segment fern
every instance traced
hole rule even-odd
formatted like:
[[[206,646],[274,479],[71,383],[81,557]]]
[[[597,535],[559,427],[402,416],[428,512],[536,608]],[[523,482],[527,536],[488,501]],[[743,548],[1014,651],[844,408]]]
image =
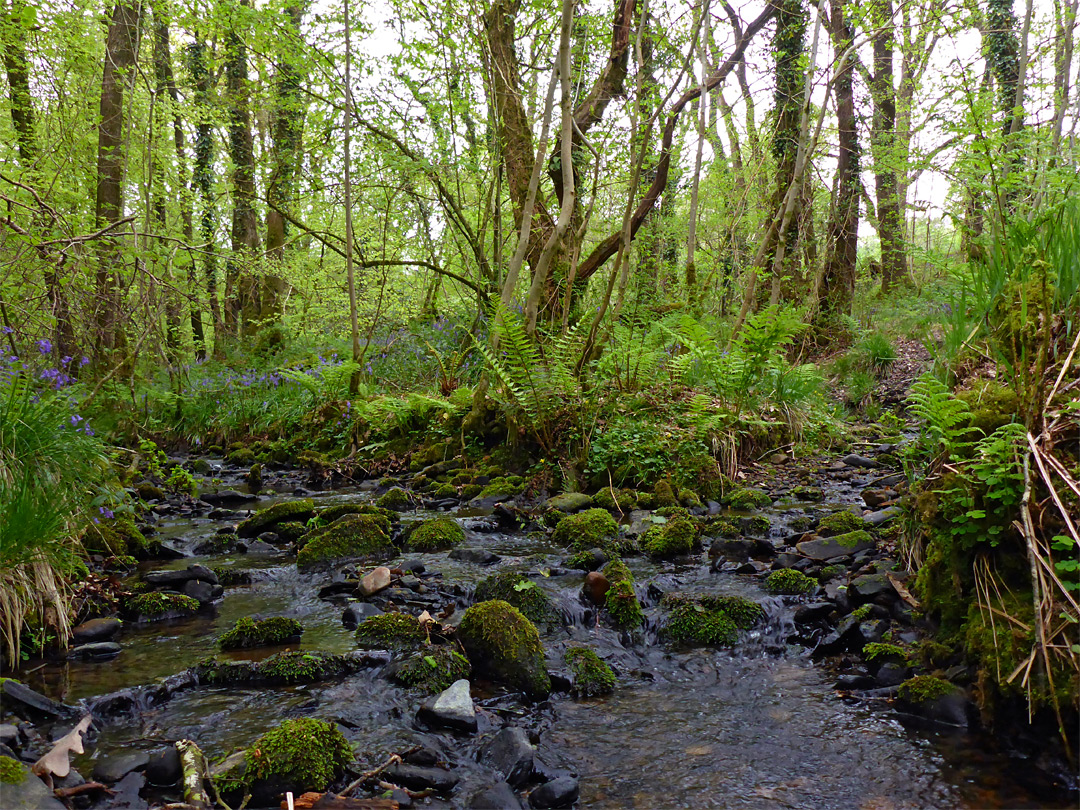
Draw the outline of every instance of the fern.
[[[925,373],[912,387],[907,400],[909,408],[923,423],[921,441],[924,448],[932,455],[942,454],[946,459],[962,448],[970,446],[971,442],[964,439],[970,432],[971,411],[964,401],[952,397],[948,387],[931,375]]]

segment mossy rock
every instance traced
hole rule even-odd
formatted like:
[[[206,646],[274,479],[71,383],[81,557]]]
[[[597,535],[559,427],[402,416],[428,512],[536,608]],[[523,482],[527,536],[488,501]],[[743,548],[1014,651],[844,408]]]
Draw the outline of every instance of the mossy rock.
[[[542,699],[547,697],[551,689],[544,654],[536,627],[519,610],[503,600],[493,600],[476,604],[467,609],[457,629],[457,636],[462,643],[474,667],[492,678],[519,689],[531,698]]]
[[[204,458],[197,458],[191,464],[192,472],[198,475],[206,476],[211,475],[213,469],[209,461]]]
[[[550,598],[545,591],[534,582],[519,572],[509,571],[495,574],[481,581],[476,587],[475,598],[477,602],[496,600],[502,600],[516,608],[531,621],[537,623],[553,621],[555,614]]]
[[[678,505],[678,501],[670,483],[665,480],[660,480],[655,484],[653,493],[654,497],[654,506],[659,508]]]
[[[460,497],[465,501],[472,500],[478,497],[483,490],[483,486],[476,484],[468,484],[463,486],[460,493]]]
[[[5,784],[15,785],[23,783],[30,772],[29,768],[24,765],[20,762],[8,756],[0,756],[0,783]]]
[[[438,484],[431,489],[430,493],[432,497],[441,499],[454,498],[458,498],[458,491],[456,487],[450,484],[446,483],[444,484]]]
[[[772,505],[772,499],[770,495],[761,489],[747,488],[738,488],[724,496],[722,503],[730,508],[740,511],[750,511]]]
[[[809,515],[800,515],[793,518],[789,521],[789,526],[791,531],[805,533],[813,530],[818,524],[817,519]]]
[[[442,517],[422,522],[414,528],[408,538],[408,547],[415,552],[430,552],[447,550],[459,545],[465,540],[465,533],[461,526],[452,518]]]
[[[921,705],[935,701],[956,691],[957,687],[949,681],[931,675],[918,675],[900,684],[898,691],[898,697],[905,701],[914,705]]]
[[[664,636],[676,642],[715,645],[730,645],[738,638],[737,626],[726,613],[718,610],[710,610],[698,602],[688,601],[674,605],[664,627]]]
[[[602,488],[592,497],[592,501],[599,507],[612,512],[628,513],[636,507],[636,495],[633,491],[617,489],[613,497],[611,488]]]
[[[400,487],[394,486],[376,500],[376,504],[378,507],[391,510],[397,512],[402,512],[407,511],[413,508],[413,498],[408,492]]]
[[[237,525],[237,534],[241,537],[254,537],[278,523],[289,522],[298,522],[303,523],[315,515],[315,509],[313,500],[309,498],[281,502],[259,511]]]
[[[792,491],[792,495],[797,499],[801,501],[812,502],[820,502],[824,500],[824,492],[821,487],[809,486],[796,486]]]
[[[611,667],[592,650],[586,647],[572,647],[564,654],[564,660],[571,674],[573,691],[576,695],[587,697],[609,694],[615,690],[616,677]]]
[[[641,509],[652,509],[657,506],[655,494],[653,492],[643,491],[638,491],[636,494],[636,499],[637,507]]]
[[[357,671],[366,665],[362,660],[350,656],[319,652],[286,651],[277,653],[259,661],[236,661],[211,658],[201,661],[193,667],[193,673],[200,684],[211,685],[284,685],[314,682],[342,677]]]
[[[571,513],[594,506],[596,502],[595,499],[587,494],[578,492],[567,492],[553,496],[546,501],[545,505],[548,509],[566,513]]]
[[[862,650],[862,655],[867,662],[882,663],[889,661],[900,663],[905,662],[908,658],[907,652],[901,647],[895,644],[889,643],[873,642],[865,645]]]
[[[589,549],[575,552],[568,557],[564,559],[563,564],[568,568],[576,570],[592,571],[597,569],[611,558],[611,553],[602,549]],[[594,551],[599,551],[599,556],[593,553]]]
[[[799,595],[807,593],[814,589],[817,583],[814,579],[794,569],[780,569],[770,573],[765,582],[765,588],[774,594],[791,595]]]
[[[236,568],[229,566],[210,566],[210,570],[218,577],[218,583],[224,587],[229,587],[252,584],[252,580],[251,571],[244,569]]]
[[[494,497],[512,497],[521,493],[524,489],[524,480],[519,476],[507,476],[492,479],[481,491],[478,497],[482,499]]]
[[[768,517],[758,514],[741,519],[741,526],[744,532],[749,535],[759,537],[767,537],[771,529],[771,523]]]
[[[112,519],[104,519],[90,526],[82,535],[82,545],[87,552],[116,556],[128,555],[137,557],[144,552],[148,544],[147,540],[129,515],[123,515]]]
[[[145,481],[140,483],[136,486],[136,493],[139,498],[144,501],[161,500],[165,500],[165,494],[163,489],[149,482]]]
[[[607,563],[602,570],[602,574],[608,579],[610,586],[605,597],[605,608],[613,622],[619,628],[630,630],[637,628],[644,622],[644,614],[635,593],[632,574],[621,560],[615,559]]]
[[[852,549],[874,543],[874,537],[864,530],[856,530],[842,534],[832,535],[829,539],[834,543],[843,547]]]
[[[200,604],[196,599],[182,594],[157,592],[134,595],[126,600],[126,612],[135,617],[137,621],[149,622],[188,617],[198,612]]]
[[[689,515],[685,513],[675,514],[668,518],[666,523],[654,526],[643,535],[639,541],[642,552],[655,559],[666,559],[691,553],[697,538],[696,527]]]
[[[297,566],[302,569],[318,564],[356,557],[384,556],[396,553],[391,541],[389,521],[380,515],[354,514],[341,517],[328,526],[310,533],[303,538],[303,545],[297,556]]]
[[[295,619],[280,616],[257,620],[246,617],[237,620],[234,626],[219,637],[218,644],[222,650],[228,650],[277,645],[299,640],[303,632],[303,625]]]
[[[986,380],[971,389],[957,393],[956,397],[968,405],[971,412],[969,425],[971,429],[971,439],[975,440],[989,435],[999,428],[1016,420],[1020,405],[1019,398],[1013,389],[992,380]]]
[[[255,462],[256,458],[255,452],[249,448],[245,447],[240,447],[228,453],[225,460],[238,466],[250,466]]]
[[[280,542],[287,543],[293,543],[299,540],[309,531],[306,524],[295,521],[286,521],[275,525],[273,531],[278,537]]]
[[[747,630],[761,622],[765,616],[765,610],[761,605],[750,599],[734,595],[714,596],[708,595],[701,598],[702,604],[708,609],[719,611],[727,615],[739,630]]]
[[[607,510],[600,508],[591,508],[579,513],[565,516],[557,523],[552,538],[553,542],[569,547],[576,551],[583,551],[593,548],[610,549],[614,547],[619,533],[618,525]]]
[[[865,529],[867,525],[863,518],[847,510],[840,510],[824,517],[820,520],[817,533],[824,537],[831,537]]]
[[[742,533],[738,521],[730,518],[717,516],[707,520],[704,531],[708,536],[717,536],[728,539],[738,538]]]
[[[701,499],[696,492],[688,488],[679,489],[678,496],[678,500],[680,504],[688,509],[702,507],[702,503]]]
[[[382,516],[392,523],[398,519],[397,512],[379,507],[369,503],[344,503],[327,507],[318,511],[317,518],[323,526],[328,525],[343,516],[353,514],[370,514]]]
[[[405,686],[420,688],[431,693],[438,693],[450,687],[456,680],[469,678],[472,669],[469,660],[455,649],[447,645],[428,645],[410,655],[394,669],[390,677],[396,682]]]
[[[287,790],[299,795],[305,792],[323,792],[344,773],[345,768],[353,759],[353,753],[348,742],[336,726],[318,719],[303,717],[286,720],[277,728],[261,736],[245,751],[244,787],[261,803],[269,799],[275,800]]]
[[[356,631],[356,639],[365,646],[395,649],[406,649],[414,647],[427,640],[427,633],[416,617],[403,613],[387,613],[369,617],[360,623]]]

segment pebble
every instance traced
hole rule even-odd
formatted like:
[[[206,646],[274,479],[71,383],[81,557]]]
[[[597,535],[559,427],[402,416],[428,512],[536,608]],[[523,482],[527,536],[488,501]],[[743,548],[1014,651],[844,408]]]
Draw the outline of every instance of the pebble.
[[[389,587],[391,580],[390,569],[385,566],[379,566],[367,574],[361,579],[357,589],[358,595],[362,597],[369,597]]]
[[[438,793],[448,793],[457,785],[459,778],[452,772],[438,768],[417,766],[408,764],[397,763],[387,768],[384,772],[389,782],[415,790],[431,789]]]
[[[477,731],[477,723],[475,709],[471,696],[470,682],[465,679],[459,679],[448,688],[433,699],[422,704],[417,717],[428,724],[470,733]]]
[[[583,587],[583,592],[589,600],[595,605],[600,605],[604,604],[606,595],[610,587],[610,583],[604,575],[597,571],[591,571],[586,575]]]

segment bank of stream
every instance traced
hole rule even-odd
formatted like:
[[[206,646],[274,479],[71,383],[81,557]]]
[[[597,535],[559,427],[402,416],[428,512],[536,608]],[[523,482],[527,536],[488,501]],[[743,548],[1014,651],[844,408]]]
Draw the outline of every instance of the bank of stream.
[[[644,629],[631,634],[611,627],[582,595],[583,571],[565,568],[566,551],[542,532],[509,529],[489,507],[449,505],[403,513],[404,521],[449,514],[466,529],[466,545],[498,557],[484,564],[444,552],[407,555],[382,562],[391,568],[424,566],[421,579],[454,596],[453,624],[470,602],[475,584],[498,570],[521,570],[552,599],[561,621],[540,629],[551,671],[559,671],[568,644],[587,643],[619,676],[613,695],[579,700],[559,691],[540,703],[528,703],[503,686],[474,678],[472,692],[480,720],[475,734],[434,730],[416,722],[417,709],[428,695],[392,684],[377,665],[340,679],[282,687],[186,686],[167,695],[145,689],[215,654],[238,660],[266,658],[283,647],[219,653],[215,639],[242,617],[288,616],[304,624],[302,640],[286,648],[344,654],[357,649],[354,631],[342,623],[343,610],[354,598],[333,588],[334,570],[298,572],[294,553],[256,540],[242,553],[197,553],[243,515],[198,506],[183,515],[165,506],[158,517],[156,537],[176,558],[142,563],[136,576],[198,564],[245,571],[251,583],[225,587],[223,595],[191,618],[151,623],[126,623],[114,639],[123,650],[111,660],[36,664],[16,673],[27,685],[57,700],[87,707],[98,717],[86,751],[73,764],[87,778],[103,760],[136,750],[151,752],[166,742],[190,738],[214,759],[243,748],[287,717],[310,716],[337,723],[358,754],[358,768],[375,767],[391,753],[421,746],[449,765],[457,781],[451,790],[413,801],[420,806],[472,807],[474,798],[502,778],[477,752],[500,727],[511,723],[525,729],[537,746],[534,780],[518,794],[525,804],[529,788],[563,775],[578,780],[580,808],[714,807],[719,808],[1007,808],[1070,806],[1031,763],[975,727],[950,726],[902,712],[891,702],[896,690],[837,691],[837,673],[814,659],[795,621],[796,610],[815,598],[769,595],[760,584],[767,561],[727,562],[709,551],[668,561],[628,558],[646,618]],[[672,646],[658,634],[665,618],[660,595],[674,591],[743,596],[762,604],[766,619],[726,648]],[[859,492],[875,474],[852,466],[820,481],[824,500],[808,504],[784,492],[759,513],[769,519],[768,540],[782,553],[793,536],[793,518],[863,505]],[[299,497],[314,497],[318,506],[374,500],[375,481],[324,492],[303,492],[292,473],[268,473],[265,486],[279,490],[238,511]],[[133,807],[131,794],[96,799],[95,807]],[[238,486],[242,471],[225,466],[217,471],[222,487]],[[406,601],[396,606],[412,614],[449,606]],[[175,789],[143,790],[151,803],[176,799]]]

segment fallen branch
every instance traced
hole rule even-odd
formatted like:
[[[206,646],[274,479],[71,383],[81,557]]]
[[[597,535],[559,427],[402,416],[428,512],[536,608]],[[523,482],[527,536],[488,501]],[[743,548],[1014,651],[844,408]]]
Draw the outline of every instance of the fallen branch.
[[[180,756],[182,771],[182,780],[183,796],[186,803],[197,810],[205,810],[210,807],[211,803],[205,788],[205,782],[207,774],[207,765],[205,757],[195,742],[188,740],[179,740],[175,744]]]

